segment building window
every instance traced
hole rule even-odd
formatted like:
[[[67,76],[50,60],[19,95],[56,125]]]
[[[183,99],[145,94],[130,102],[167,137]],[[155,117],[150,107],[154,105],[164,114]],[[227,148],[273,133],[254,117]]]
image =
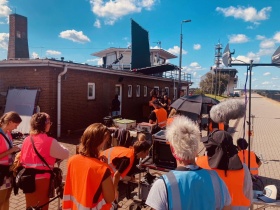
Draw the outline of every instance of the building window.
[[[144,86],[143,89],[143,93],[144,97],[147,97],[147,86]]]
[[[158,96],[159,93],[159,86],[154,86],[154,90],[155,90]]]
[[[174,94],[173,99],[174,101],[177,97],[177,88],[174,88]]]
[[[21,32],[20,31],[16,31],[16,36],[17,38],[21,38]]]
[[[140,85],[137,85],[136,88],[136,97],[140,97]]]
[[[87,95],[88,99],[89,100],[94,100],[95,98],[95,83],[88,83],[88,97]]]
[[[165,92],[169,98],[169,87],[165,87]]]
[[[132,85],[128,85],[128,97],[131,98],[132,96]]]

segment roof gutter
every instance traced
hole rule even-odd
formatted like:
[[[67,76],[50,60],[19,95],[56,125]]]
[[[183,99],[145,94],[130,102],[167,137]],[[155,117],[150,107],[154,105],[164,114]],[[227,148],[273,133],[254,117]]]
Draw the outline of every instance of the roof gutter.
[[[58,139],[61,135],[61,78],[65,73],[66,75],[68,68],[67,70],[67,65],[64,65],[64,69],[63,72],[62,72],[58,75],[57,86],[57,137]]]

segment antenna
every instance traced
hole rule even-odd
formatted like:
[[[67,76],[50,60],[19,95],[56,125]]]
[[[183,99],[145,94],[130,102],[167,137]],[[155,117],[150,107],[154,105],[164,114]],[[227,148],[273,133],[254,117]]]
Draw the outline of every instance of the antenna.
[[[161,41],[156,41],[158,42],[152,42],[155,43],[159,46],[160,50],[161,48]]]
[[[234,49],[232,53],[231,51],[230,53],[229,44],[227,44],[224,50],[222,57],[223,64],[227,67],[231,67],[231,60],[232,62],[231,54],[232,56],[235,52],[235,51]]]
[[[271,61],[273,63],[280,64],[280,46],[279,46],[272,56]],[[279,67],[278,65],[277,67]]]

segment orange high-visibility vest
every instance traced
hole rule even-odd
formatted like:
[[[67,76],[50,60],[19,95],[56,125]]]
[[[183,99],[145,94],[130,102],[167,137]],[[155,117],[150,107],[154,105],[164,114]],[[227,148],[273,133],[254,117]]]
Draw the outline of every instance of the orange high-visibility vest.
[[[152,97],[152,98],[149,102],[149,106],[153,107],[152,102],[156,99],[158,98],[153,96]]]
[[[116,171],[116,166],[112,163],[113,159],[117,157],[121,158],[122,157],[126,157],[130,159],[130,161],[129,166],[125,169],[123,173],[121,173],[121,177],[124,178],[130,170],[132,167],[134,160],[135,156],[134,155],[134,149],[132,148],[128,148],[120,146],[115,146],[117,147],[112,147],[104,151],[100,154],[106,156],[108,160],[108,164],[111,170],[112,176],[113,176]]]
[[[102,182],[103,177],[105,173],[109,166],[95,158],[86,157],[82,155],[78,154],[71,157],[68,162],[68,167],[66,179],[63,196],[63,209],[80,210],[80,209],[87,210],[103,210],[111,208],[111,204],[106,204],[106,203],[101,192],[100,196],[97,201],[97,203],[93,203],[93,199],[98,189]]]
[[[166,124],[167,126],[171,124],[173,122],[174,118],[175,117],[170,117],[168,118],[167,119],[167,123]]]
[[[254,152],[252,151],[250,151],[250,169],[249,169],[251,173],[251,174],[256,175],[258,175],[258,167],[259,167],[257,162],[256,161],[256,156]],[[242,150],[238,152],[238,155],[241,161],[242,162],[246,164],[248,167],[248,150],[243,150]],[[243,156],[243,151],[244,151],[244,155]]]
[[[218,130],[224,130],[225,128],[224,129],[224,124],[225,123],[222,122],[218,123]],[[214,128],[213,129],[213,124],[211,121],[209,124],[209,132],[212,132]]]
[[[245,174],[244,169],[236,170],[228,170],[227,172],[227,176],[225,176],[225,172],[224,170],[216,169],[212,169],[216,171],[223,180],[227,186],[232,199],[232,201],[231,205],[234,206],[250,206],[250,200],[244,195],[243,190],[244,182],[244,178]],[[211,169],[209,165],[208,162],[208,157],[206,156],[199,156],[201,157],[197,157],[196,162],[197,165],[202,168],[207,169]]]
[[[166,126],[167,118],[167,113],[165,109],[163,108],[158,108],[160,109],[155,109],[154,111],[156,115],[157,119],[157,123],[160,128],[162,128]]]

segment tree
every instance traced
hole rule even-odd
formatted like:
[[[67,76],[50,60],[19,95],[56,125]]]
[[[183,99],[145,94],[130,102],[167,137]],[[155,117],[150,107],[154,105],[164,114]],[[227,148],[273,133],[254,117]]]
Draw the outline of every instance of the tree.
[[[216,75],[209,72],[208,72],[203,80],[200,81],[200,87],[203,93],[211,94],[222,95],[226,90],[230,76],[227,74],[219,74],[219,73]],[[216,92],[215,90],[216,88]]]

